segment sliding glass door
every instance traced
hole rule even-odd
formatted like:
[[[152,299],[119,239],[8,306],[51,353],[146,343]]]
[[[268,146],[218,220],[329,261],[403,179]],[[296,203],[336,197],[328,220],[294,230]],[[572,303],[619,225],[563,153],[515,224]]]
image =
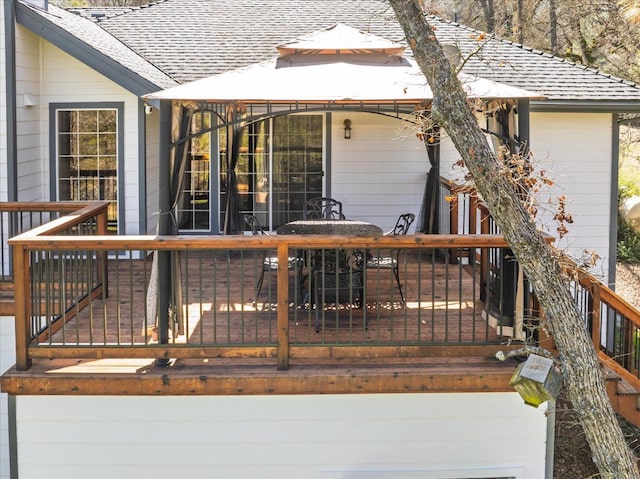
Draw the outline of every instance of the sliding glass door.
[[[244,127],[240,144],[240,151],[235,170],[238,186],[238,211],[241,218],[246,214],[254,214],[266,229],[274,230],[284,223],[301,218],[303,202],[308,199],[323,195],[323,115],[288,115],[280,116]],[[220,225],[224,224],[225,209],[227,198],[226,184],[227,178],[226,149],[220,148]],[[226,132],[221,129],[219,145],[226,145]]]

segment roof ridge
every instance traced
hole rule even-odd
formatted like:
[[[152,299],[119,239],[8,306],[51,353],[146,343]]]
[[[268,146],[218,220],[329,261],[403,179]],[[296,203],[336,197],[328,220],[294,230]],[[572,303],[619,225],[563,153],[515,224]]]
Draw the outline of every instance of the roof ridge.
[[[135,6],[114,6],[106,5],[102,6],[80,7],[69,7],[63,8],[67,11],[91,20],[98,23],[106,19],[110,19],[125,15],[135,11],[137,11],[155,6],[158,4],[164,3],[170,0],[157,0],[146,4]]]

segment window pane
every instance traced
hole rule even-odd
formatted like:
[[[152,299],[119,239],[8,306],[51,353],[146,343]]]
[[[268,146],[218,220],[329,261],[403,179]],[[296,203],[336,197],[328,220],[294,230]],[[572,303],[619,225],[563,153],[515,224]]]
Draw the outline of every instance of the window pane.
[[[99,127],[98,131],[103,132],[111,132],[115,133],[116,129],[116,110],[99,110],[98,113],[99,123],[100,127]]]
[[[57,115],[57,132],[58,192],[60,200],[84,201],[89,200],[101,200],[109,202],[108,213],[108,222],[110,231],[117,232],[117,153],[117,110],[113,109],[96,110],[84,109],[80,110],[58,110]]]
[[[81,133],[78,138],[79,141],[77,154],[90,155],[97,155],[97,138],[96,134],[86,133]]]
[[[98,137],[98,153],[101,155],[115,155],[117,150],[117,135],[114,133],[100,133]]]
[[[97,110],[80,110],[78,113],[78,131],[83,132],[97,132]]]

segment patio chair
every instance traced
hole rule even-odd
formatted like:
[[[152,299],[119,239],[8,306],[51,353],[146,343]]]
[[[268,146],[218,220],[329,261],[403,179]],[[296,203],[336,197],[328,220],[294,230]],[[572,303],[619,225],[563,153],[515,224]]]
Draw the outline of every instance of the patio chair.
[[[401,250],[397,250],[390,250],[388,255],[367,256],[366,265],[366,269],[387,270],[391,270],[394,275],[403,304],[405,300],[399,276],[399,257]],[[415,219],[415,215],[411,213],[406,213],[399,216],[393,229],[384,233],[384,235],[406,235],[411,225]]]
[[[331,198],[321,197],[317,197],[306,201],[303,205],[303,219],[345,219],[345,216],[342,212],[342,203],[339,201]]]
[[[256,305],[263,285],[265,271],[277,272],[279,263],[277,255],[275,251],[271,251],[264,249],[266,250],[261,250],[262,256],[262,267],[256,283],[255,292],[254,306]],[[248,214],[244,216],[245,222],[249,227],[254,236],[264,235],[268,235],[268,234],[255,215]],[[302,259],[295,256],[290,256],[288,259],[288,269],[301,271],[302,265]]]

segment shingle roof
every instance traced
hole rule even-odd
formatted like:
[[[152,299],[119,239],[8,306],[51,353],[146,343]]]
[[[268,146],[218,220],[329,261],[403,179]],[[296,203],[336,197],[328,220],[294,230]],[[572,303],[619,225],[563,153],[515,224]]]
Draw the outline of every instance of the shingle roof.
[[[251,65],[277,56],[275,46],[301,36],[341,23],[406,45],[402,30],[386,0],[159,0],[144,8],[122,9],[115,14],[92,18],[97,24],[147,61],[181,83]],[[640,103],[640,86],[604,74],[521,45],[489,37],[479,41],[482,32],[433,17],[428,17],[441,43],[456,45],[464,56],[477,52],[467,59],[463,72],[540,93],[553,102],[615,103],[620,104]],[[84,41],[98,43],[90,36],[82,36]],[[148,71],[151,77],[158,72]],[[477,51],[481,42],[485,46]]]
[[[405,42],[402,30],[385,0],[210,0],[163,0],[149,7],[99,21],[100,25],[181,82],[186,82],[256,63],[275,56],[275,45],[338,23],[343,23],[393,41]],[[464,72],[544,94],[551,100],[568,101],[627,101],[640,102],[640,87],[523,46],[496,39],[489,39],[481,52],[471,57],[465,65]],[[430,21],[436,28],[436,35],[442,43],[456,44],[464,57],[477,49],[480,32],[430,16]]]
[[[58,28],[58,30],[51,28],[37,32],[46,38],[48,34],[51,38],[59,39],[57,46],[64,50],[71,45],[65,44],[66,37],[55,34],[61,32],[70,37],[72,42],[87,47],[85,51],[87,56],[103,54],[105,59],[113,61],[129,74],[132,79],[137,78],[162,88],[176,86],[176,81],[98,25],[87,18],[74,14],[50,4],[46,11],[29,4],[22,4],[25,8],[21,10],[21,17],[31,14],[31,18],[39,18]],[[30,23],[28,18],[24,23]]]

